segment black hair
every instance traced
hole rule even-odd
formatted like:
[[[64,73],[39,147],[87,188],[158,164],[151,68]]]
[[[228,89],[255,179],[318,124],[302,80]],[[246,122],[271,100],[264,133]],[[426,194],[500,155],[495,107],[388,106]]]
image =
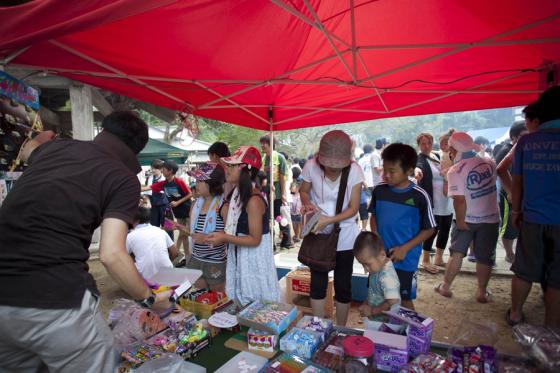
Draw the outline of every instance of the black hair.
[[[105,117],[102,122],[102,128],[106,131],[116,136],[132,150],[136,154],[140,153],[147,143],[149,138],[147,125],[138,115],[131,111],[116,111]]]
[[[215,142],[208,148],[207,153],[209,155],[216,155],[221,158],[225,157],[229,157],[232,155],[231,154],[228,147],[225,143],[221,142]]]
[[[221,196],[224,192],[225,172],[222,166],[218,165],[214,170],[210,176],[211,179],[203,181],[208,185],[210,196]]]
[[[537,108],[538,118],[541,124],[550,121],[560,119],[560,86],[555,86],[548,89],[541,94],[537,102]]]
[[[534,119],[539,119],[537,109],[538,108],[537,101],[534,101],[526,106],[522,111],[522,114],[523,112],[525,118],[531,121],[536,120]]]
[[[515,121],[510,128],[509,132],[509,136],[511,140],[515,140],[514,139],[519,137],[522,131],[527,130],[525,123],[525,121]]]
[[[163,168],[167,168],[166,169],[171,171],[174,175],[177,173],[179,167],[178,167],[177,163],[173,160],[166,160],[164,163]]]
[[[253,183],[255,183],[256,187],[260,189],[260,181],[258,176],[259,172],[259,169],[253,167],[252,166],[250,170],[249,167],[245,165],[245,166],[241,168],[240,173],[238,185],[240,200],[241,204],[245,209],[253,193]]]
[[[138,208],[138,213],[137,218],[140,224],[145,224],[150,222],[151,218],[151,209],[147,207],[143,207],[143,206]]]
[[[259,143],[264,143],[270,145],[271,143],[271,139],[269,135],[265,135],[260,138]],[[274,140],[274,144],[276,147],[276,140]]]
[[[353,248],[353,253],[355,257],[357,257],[367,250],[368,254],[374,257],[378,256],[385,251],[383,240],[377,235],[371,232],[363,231],[356,237]]]
[[[161,170],[162,169],[164,165],[164,161],[159,159],[156,159],[151,162],[151,167],[155,169]]]
[[[489,145],[489,140],[486,138],[482,136],[478,136],[474,139],[474,143],[478,145]]]
[[[404,172],[406,172],[416,167],[418,156],[414,148],[409,145],[401,143],[394,143],[387,146],[382,153],[382,157],[383,161],[394,162],[398,162]]]
[[[368,154],[372,152],[373,150],[373,146],[370,144],[365,144],[363,148],[364,154]]]
[[[492,156],[495,160],[502,149],[505,145],[505,143],[500,143],[495,145],[492,151]],[[510,137],[511,135],[511,130],[510,132]]]

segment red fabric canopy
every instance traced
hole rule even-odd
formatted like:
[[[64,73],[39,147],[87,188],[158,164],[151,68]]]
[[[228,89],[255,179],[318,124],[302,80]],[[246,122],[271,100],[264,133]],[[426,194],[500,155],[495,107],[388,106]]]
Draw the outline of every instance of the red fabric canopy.
[[[113,1],[103,0],[69,3],[64,0],[36,0],[16,7],[0,9],[0,56],[9,57],[14,66],[36,67],[141,100],[206,117],[260,129],[270,129],[270,112],[274,130],[280,130],[389,117],[524,105],[535,99],[540,90],[538,69],[549,68],[560,62],[560,0],[472,0],[468,1],[414,0],[270,0]]]

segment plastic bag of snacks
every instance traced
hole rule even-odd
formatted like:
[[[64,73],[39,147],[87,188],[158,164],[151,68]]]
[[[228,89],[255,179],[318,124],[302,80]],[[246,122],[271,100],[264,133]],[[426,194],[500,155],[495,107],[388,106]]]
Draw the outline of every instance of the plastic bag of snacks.
[[[493,373],[498,372],[497,363],[496,351],[493,347],[484,345],[474,347],[452,348],[449,351],[448,355],[452,362],[456,364],[458,372],[481,373]]]
[[[441,356],[433,353],[426,354],[422,354],[418,356],[411,362],[407,366],[402,368],[399,372],[402,373],[451,373],[456,371],[457,364],[452,361]]]
[[[542,326],[535,326],[527,324],[521,324],[513,327],[513,334],[518,343],[527,348],[530,355],[543,367],[554,372],[560,370],[560,334],[557,332]]]

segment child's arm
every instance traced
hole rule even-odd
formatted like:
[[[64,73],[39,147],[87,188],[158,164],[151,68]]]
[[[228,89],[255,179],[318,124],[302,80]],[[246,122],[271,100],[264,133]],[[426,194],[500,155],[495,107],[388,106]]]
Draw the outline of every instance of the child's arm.
[[[403,261],[409,251],[413,248],[417,246],[432,236],[435,230],[433,227],[428,229],[424,229],[419,232],[413,239],[400,246],[394,247],[389,250],[389,258],[395,262]]]
[[[366,317],[370,317],[382,314],[385,311],[389,311],[393,305],[398,304],[399,299],[386,299],[383,303],[377,306],[370,306],[366,300],[364,304],[359,307],[359,311],[361,316]]]

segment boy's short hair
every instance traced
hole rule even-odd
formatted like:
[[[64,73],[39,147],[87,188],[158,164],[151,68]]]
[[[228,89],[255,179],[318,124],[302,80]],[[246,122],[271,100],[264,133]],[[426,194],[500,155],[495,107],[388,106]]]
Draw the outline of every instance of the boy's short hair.
[[[208,148],[207,153],[209,155],[216,155],[221,158],[228,157],[232,156],[231,155],[231,154],[228,147],[225,143],[221,142],[215,142]]]
[[[174,174],[176,174],[178,170],[178,166],[176,162],[173,160],[166,160],[163,165],[163,168],[165,168],[170,171]]]
[[[537,106],[537,101],[534,101],[526,106],[522,111],[522,114],[523,112],[525,118],[531,121],[536,120],[534,119],[539,119],[538,115]]]
[[[386,147],[382,153],[382,157],[383,161],[394,162],[399,162],[400,165],[403,171],[406,172],[416,167],[418,156],[414,148],[409,145],[401,143],[393,143]]]
[[[269,135],[265,135],[261,137],[259,141],[260,144],[266,144],[270,145],[271,143],[271,139]],[[276,146],[276,138],[274,141],[274,145]]]
[[[156,159],[151,162],[151,168],[160,170],[162,169],[164,165],[164,161],[159,159]]]
[[[560,86],[556,86],[549,88],[540,95],[537,104],[537,108],[538,118],[541,124],[553,120],[560,119]]]
[[[355,257],[362,255],[366,250],[369,255],[376,257],[385,251],[383,240],[377,235],[371,232],[361,232],[357,237],[354,244],[353,249],[353,253]]]
[[[104,118],[102,122],[102,128],[106,131],[116,136],[136,154],[140,153],[147,143],[149,138],[147,124],[135,113],[131,111],[115,111]]]
[[[522,131],[527,130],[525,123],[525,121],[521,120],[522,121],[518,121],[514,122],[510,128],[509,132],[509,136],[511,140],[515,140],[514,139],[519,137]]]
[[[370,144],[365,144],[363,148],[364,154],[367,154],[372,153],[373,150],[373,146]]]
[[[142,224],[149,223],[151,219],[151,209],[147,207],[142,207],[144,206],[138,208],[138,220],[140,224]]]

